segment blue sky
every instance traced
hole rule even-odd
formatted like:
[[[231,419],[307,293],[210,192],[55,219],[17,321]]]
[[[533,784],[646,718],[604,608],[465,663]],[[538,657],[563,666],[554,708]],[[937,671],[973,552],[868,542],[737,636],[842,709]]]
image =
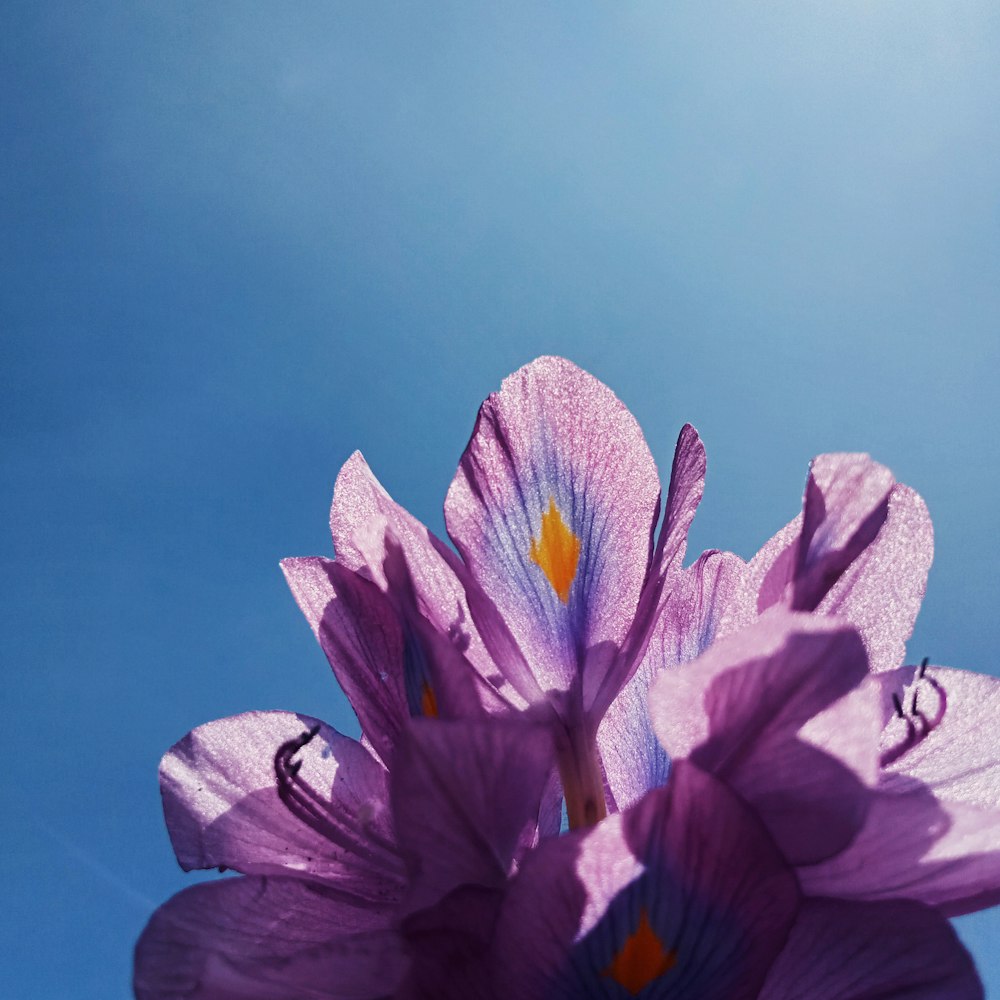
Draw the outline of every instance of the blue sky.
[[[132,944],[154,905],[193,879],[177,870],[162,825],[155,774],[160,753],[197,723],[252,708],[295,708],[355,732],[353,720],[276,567],[281,556],[329,552],[327,509],[338,465],[359,447],[393,495],[438,530],[441,502],[480,401],[511,370],[540,353],[564,353],[608,382],[636,413],[664,472],[681,423],[693,421],[709,447],[709,484],[691,544],[750,554],[796,511],[809,457],[824,450],[869,450],[926,497],[936,524],[937,557],[910,656],[997,673],[1000,286],[1000,8],[989,2],[720,2],[580,4],[68,3],[8,1],[0,14],[0,316],[2,491],[4,805],[6,997],[127,998]],[[999,914],[959,922],[993,996],[1000,999]]]

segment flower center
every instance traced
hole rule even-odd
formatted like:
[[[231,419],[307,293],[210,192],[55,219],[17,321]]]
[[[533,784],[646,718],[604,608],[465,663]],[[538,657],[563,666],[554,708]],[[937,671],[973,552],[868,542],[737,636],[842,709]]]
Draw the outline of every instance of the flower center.
[[[550,497],[548,510],[542,515],[540,534],[530,542],[530,558],[542,571],[563,604],[567,604],[571,587],[577,572],[580,550],[580,540],[567,525],[555,504],[554,498]]]
[[[901,692],[893,693],[892,698],[895,712],[882,733],[880,764],[884,768],[898,761],[924,740],[943,720],[947,707],[946,693],[938,681],[927,673],[928,660],[925,658],[917,669],[910,684],[906,685]]]
[[[637,928],[625,940],[610,964],[602,971],[602,975],[612,979],[620,985],[632,996],[636,996],[649,984],[675,966],[677,961],[676,952],[664,948],[663,943],[649,922],[647,909],[642,908]]]

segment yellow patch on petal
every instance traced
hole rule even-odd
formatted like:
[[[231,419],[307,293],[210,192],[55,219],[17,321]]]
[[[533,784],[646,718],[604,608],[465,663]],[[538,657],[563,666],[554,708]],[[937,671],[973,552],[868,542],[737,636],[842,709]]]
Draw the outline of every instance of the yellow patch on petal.
[[[542,516],[540,536],[531,540],[530,558],[541,569],[563,603],[568,603],[571,587],[576,575],[580,551],[580,540],[566,524],[555,504],[554,499],[550,497],[549,509]]]
[[[647,911],[644,907],[641,911],[638,927],[625,941],[607,968],[602,971],[602,975],[611,978],[624,988],[631,996],[636,996],[655,979],[673,968],[677,961],[676,952],[664,948],[662,942],[650,924]]]
[[[425,681],[422,686],[421,695],[421,709],[423,716],[434,718],[438,717],[438,708],[434,691],[430,684]]]

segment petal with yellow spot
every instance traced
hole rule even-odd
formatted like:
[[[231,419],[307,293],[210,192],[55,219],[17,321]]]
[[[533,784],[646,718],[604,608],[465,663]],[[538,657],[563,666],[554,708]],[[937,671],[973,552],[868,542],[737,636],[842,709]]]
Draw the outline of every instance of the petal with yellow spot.
[[[568,603],[571,586],[576,576],[580,552],[580,540],[565,522],[552,497],[550,497],[548,510],[542,514],[539,537],[531,539],[530,558],[542,571],[564,605]]]
[[[643,907],[636,930],[628,936],[610,964],[602,972],[603,976],[611,978],[620,985],[632,996],[636,996],[652,982],[675,966],[677,959],[676,952],[664,948],[663,943],[650,924],[647,911]]]

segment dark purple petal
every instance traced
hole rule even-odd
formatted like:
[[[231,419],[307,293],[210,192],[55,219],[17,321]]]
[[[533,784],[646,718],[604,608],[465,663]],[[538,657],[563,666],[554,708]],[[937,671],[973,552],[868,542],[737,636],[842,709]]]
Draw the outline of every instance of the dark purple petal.
[[[374,908],[384,910],[402,895],[403,865],[394,848],[385,769],[359,744],[313,718],[282,712],[253,712],[199,726],[167,752],[160,765],[160,782],[167,825],[179,863],[187,870],[220,866],[250,873],[299,872],[334,883]],[[311,790],[325,806],[299,810],[281,798],[275,761],[280,748],[314,730],[316,734],[293,757],[300,766],[295,780],[301,788]]]
[[[529,855],[511,887],[497,928],[494,973],[498,995],[523,1000],[569,998],[669,997],[673,1000],[744,1000],[755,998],[772,960],[783,944],[799,903],[796,882],[767,834],[737,797],[713,779],[683,761],[675,766],[669,786],[651,793],[631,810],[608,818],[594,828],[545,842]]]
[[[332,888],[296,878],[241,877],[200,884],[180,892],[154,913],[136,947],[134,985],[137,1000],[307,1000],[366,1000],[391,994],[406,970],[406,960],[398,934],[389,929],[384,918],[342,900]]]
[[[629,807],[648,791],[665,783],[669,768],[669,757],[656,737],[649,718],[648,701],[650,685],[661,672],[694,659],[706,650],[715,639],[718,627],[739,585],[745,564],[732,553],[705,552],[692,566],[673,576],[670,590],[639,669],[608,709],[598,731],[598,742],[609,786],[618,810]]]
[[[801,864],[831,856],[847,844],[863,823],[871,784],[875,783],[880,713],[877,692],[873,689],[853,690],[867,677],[867,660],[858,634],[845,623],[777,610],[746,630],[716,642],[702,657],[682,669],[664,672],[650,691],[650,712],[655,730],[671,758],[689,757],[701,768],[719,777],[754,807],[791,862]]]
[[[281,565],[291,590],[317,636],[339,682],[357,715],[363,731],[381,758],[387,760],[400,730],[412,714],[407,695],[406,652],[402,627],[391,603],[375,584],[333,561],[317,558],[284,559]]]
[[[511,375],[483,405],[444,506],[448,530],[471,572],[504,619],[543,691],[568,692],[590,670],[597,676],[614,662],[614,653],[631,628],[651,557],[652,532],[658,514],[659,486],[655,465],[635,419],[607,387],[563,358],[540,358]]]
[[[555,763],[549,727],[513,721],[467,722],[441,722],[414,720],[393,761],[391,776],[391,797],[400,846],[410,865],[411,881],[405,909],[409,911],[430,906],[459,885],[468,884],[494,888],[502,887],[520,856],[536,840],[541,800]]]
[[[806,899],[802,907],[787,944],[772,967],[759,1000],[944,1000],[980,1000],[984,995],[973,962],[957,938],[948,921],[932,909],[906,900],[864,904],[825,899]]]

